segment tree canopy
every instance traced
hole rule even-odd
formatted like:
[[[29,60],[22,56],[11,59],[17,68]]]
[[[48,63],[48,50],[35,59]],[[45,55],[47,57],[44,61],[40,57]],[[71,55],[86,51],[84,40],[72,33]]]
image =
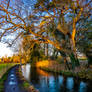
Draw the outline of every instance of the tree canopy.
[[[76,62],[77,60],[77,53],[75,52],[79,51],[77,50],[84,51],[87,46],[90,50],[92,46],[91,37],[92,39],[92,23],[91,25],[92,19],[92,1],[90,0],[48,0],[38,0],[34,2],[32,5],[30,0],[29,3],[30,5],[31,3],[31,9],[29,4],[26,5],[25,6],[22,0],[18,2],[20,2],[20,4],[17,4],[17,2],[14,4],[12,0],[1,0],[0,5],[0,38],[1,42],[3,40],[8,43],[9,43],[10,47],[18,38],[26,40],[25,35],[30,36],[29,41],[29,46],[25,47],[22,47],[26,50],[27,48],[31,48],[31,47],[33,43],[37,43],[41,44],[42,43],[46,44],[50,44],[54,46],[60,53],[64,53],[61,55],[65,57],[64,58],[73,54]],[[15,34],[14,35],[13,39],[4,40],[8,37],[5,36],[10,36],[11,34]],[[30,40],[33,41],[33,42],[30,47]],[[82,46],[84,50],[80,50],[79,48],[81,48],[81,44]],[[86,49],[86,53],[87,51],[89,54],[89,50]],[[85,44],[85,46],[83,45],[82,44]],[[86,41],[86,45],[85,43]]]

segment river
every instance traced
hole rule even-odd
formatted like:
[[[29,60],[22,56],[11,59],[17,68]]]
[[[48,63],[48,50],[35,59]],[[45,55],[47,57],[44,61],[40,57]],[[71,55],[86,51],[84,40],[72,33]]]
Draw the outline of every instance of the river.
[[[34,67],[30,67],[32,66],[29,64],[24,65],[22,67],[22,71],[23,75],[26,79],[27,80],[31,83],[29,84],[35,85],[33,86],[41,92],[92,92],[92,82],[81,80],[75,79],[77,78],[63,76],[58,74],[59,75],[55,74],[49,73]]]

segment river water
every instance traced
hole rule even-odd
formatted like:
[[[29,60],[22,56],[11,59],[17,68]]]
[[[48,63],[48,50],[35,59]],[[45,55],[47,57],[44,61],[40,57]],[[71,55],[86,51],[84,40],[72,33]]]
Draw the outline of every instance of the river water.
[[[34,67],[33,66],[32,68],[30,64],[27,64],[22,66],[22,71],[23,75],[26,79],[27,80],[31,83],[29,84],[35,85],[33,86],[41,92],[92,92],[92,82],[80,80],[77,79],[72,77],[68,77],[60,75],[54,74],[49,73]]]

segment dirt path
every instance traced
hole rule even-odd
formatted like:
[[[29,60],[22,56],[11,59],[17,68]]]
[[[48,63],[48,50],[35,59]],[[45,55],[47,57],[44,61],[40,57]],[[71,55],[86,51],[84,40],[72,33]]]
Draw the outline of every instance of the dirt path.
[[[5,92],[25,92],[23,90],[19,88],[19,85],[17,77],[15,71],[17,67],[15,67],[11,69],[8,75],[8,77],[5,83]]]

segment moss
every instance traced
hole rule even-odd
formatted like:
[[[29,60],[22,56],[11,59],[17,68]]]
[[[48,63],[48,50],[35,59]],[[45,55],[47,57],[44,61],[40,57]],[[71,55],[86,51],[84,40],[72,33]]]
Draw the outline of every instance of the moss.
[[[64,71],[61,73],[67,76],[72,76],[74,74],[72,72],[68,71]]]
[[[22,86],[25,88],[27,88],[31,85],[29,83],[25,81],[26,82],[23,82]]]

